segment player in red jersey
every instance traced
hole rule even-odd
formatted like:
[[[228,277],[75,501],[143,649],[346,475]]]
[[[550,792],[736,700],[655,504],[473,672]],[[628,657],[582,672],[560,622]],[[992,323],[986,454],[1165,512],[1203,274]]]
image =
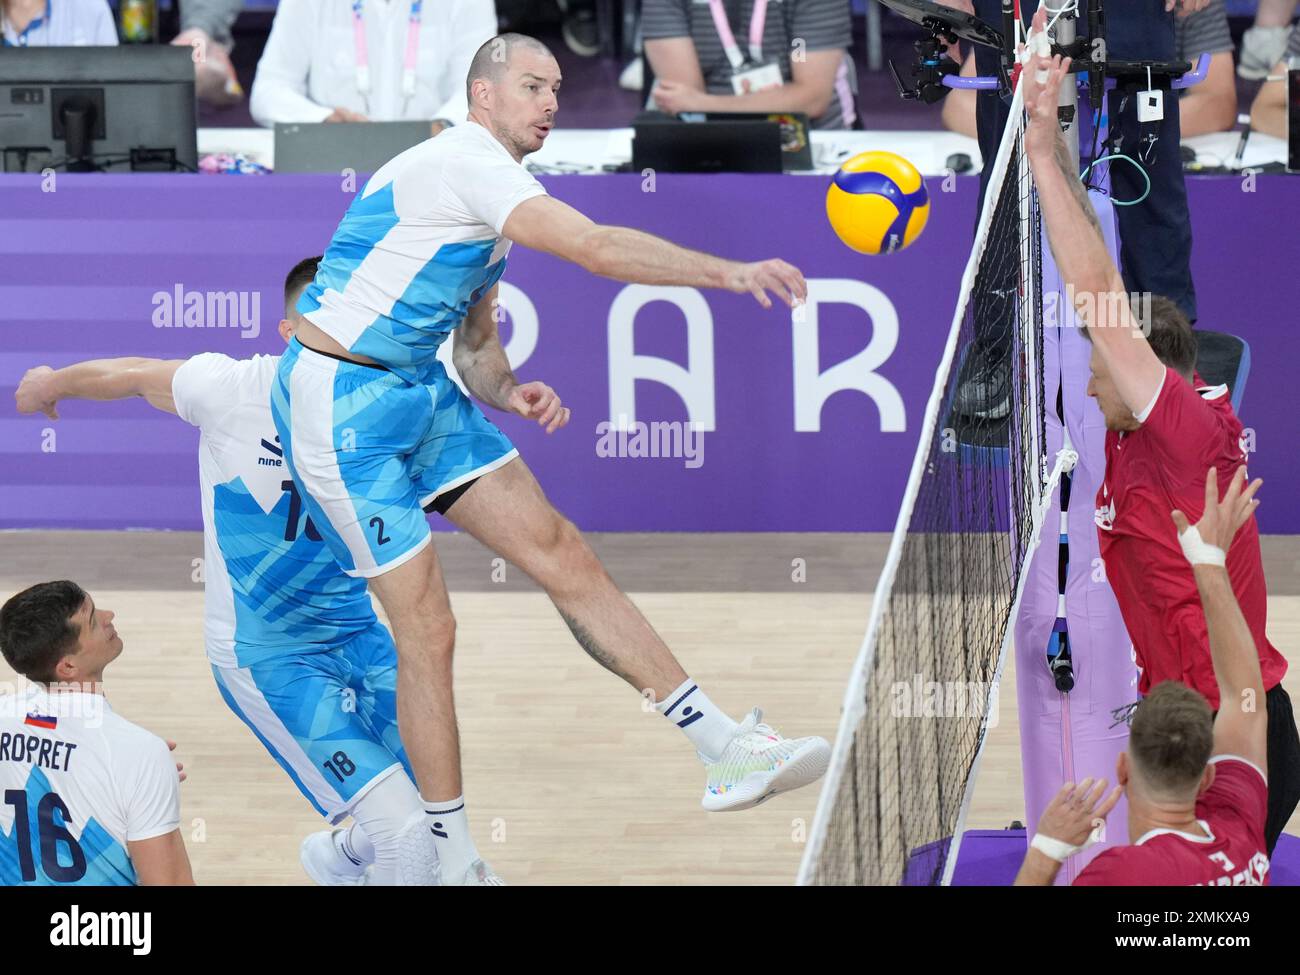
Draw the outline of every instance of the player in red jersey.
[[[1215,467],[1223,484],[1246,461],[1241,424],[1232,410],[1226,388],[1196,389],[1194,334],[1172,304],[1155,298],[1150,319],[1139,326],[1059,127],[1056,100],[1064,71],[1060,63],[1038,60],[1021,75],[1029,121],[1024,139],[1053,253],[1092,345],[1090,393],[1097,401],[1106,421],[1106,474],[1096,502],[1101,554],[1141,669],[1139,692],[1144,694],[1164,680],[1174,680],[1200,691],[1214,709],[1219,706],[1204,618],[1194,577],[1168,528],[1168,512],[1176,508],[1198,517],[1205,469]],[[1300,797],[1300,742],[1290,701],[1280,683],[1288,666],[1265,633],[1267,595],[1256,524],[1250,522],[1232,544],[1226,567],[1259,656],[1269,720],[1268,775],[1270,785],[1267,836],[1270,853]]]
[[[1103,799],[1106,782],[1067,783],[1044,813],[1016,881],[1018,885],[1051,885],[1065,857],[1082,849],[1124,789],[1127,793],[1129,845],[1110,848],[1091,861],[1074,881],[1076,885],[1108,886],[1267,885],[1269,862],[1264,832],[1268,802],[1268,783],[1263,769],[1268,745],[1268,718],[1259,706],[1265,692],[1252,635],[1234,595],[1224,556],[1238,530],[1251,521],[1260,480],[1247,487],[1245,467],[1239,467],[1220,503],[1216,469],[1210,468],[1205,482],[1203,518],[1192,528],[1181,510],[1173,513],[1181,549],[1191,566],[1204,610],[1221,708],[1212,719],[1210,705],[1200,693],[1174,680],[1161,683],[1139,704],[1134,715],[1128,749],[1117,758],[1117,776],[1121,785]]]

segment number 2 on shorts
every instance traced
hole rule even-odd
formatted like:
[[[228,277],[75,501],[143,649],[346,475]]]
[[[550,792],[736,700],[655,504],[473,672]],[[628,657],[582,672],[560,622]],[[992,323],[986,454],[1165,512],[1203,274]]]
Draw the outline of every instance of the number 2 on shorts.
[[[373,528],[377,528],[377,543],[381,545],[391,541],[391,537],[384,534],[384,527],[383,518],[376,516],[369,520],[369,526]]]

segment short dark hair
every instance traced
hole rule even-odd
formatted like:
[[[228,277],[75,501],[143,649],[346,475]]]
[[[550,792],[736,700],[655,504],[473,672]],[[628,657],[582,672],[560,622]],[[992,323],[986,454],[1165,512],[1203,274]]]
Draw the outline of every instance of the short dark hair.
[[[468,103],[472,107],[472,86],[474,81],[480,78],[484,78],[494,83],[500,80],[508,66],[511,54],[516,47],[525,46],[538,53],[553,57],[552,52],[544,43],[529,35],[511,32],[498,35],[484,42],[477,50],[470,64],[466,79],[466,95]]]
[[[1130,730],[1128,751],[1143,779],[1159,792],[1169,794],[1182,794],[1193,788],[1200,779],[1211,756],[1213,745],[1213,716],[1208,702],[1200,693],[1178,682],[1170,680],[1158,684],[1136,707]]]
[[[1173,300],[1165,296],[1153,295],[1150,299],[1149,315],[1143,315],[1140,309],[1135,307],[1134,311],[1146,335],[1153,352],[1162,363],[1190,381],[1194,375],[1197,352],[1197,338],[1187,317]]]
[[[291,317],[298,297],[304,288],[312,282],[316,275],[322,256],[318,255],[300,260],[289,272],[284,283],[285,317]]]
[[[55,669],[60,660],[74,649],[79,637],[79,629],[71,621],[88,599],[87,593],[75,583],[65,579],[38,584],[14,595],[0,609],[0,651],[11,667],[29,680],[47,683],[55,681]]]

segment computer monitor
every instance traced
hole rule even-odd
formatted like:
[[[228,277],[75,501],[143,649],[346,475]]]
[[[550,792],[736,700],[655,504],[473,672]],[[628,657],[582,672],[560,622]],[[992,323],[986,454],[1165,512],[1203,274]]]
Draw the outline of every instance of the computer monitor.
[[[189,46],[147,46],[9,47],[0,58],[0,147],[5,172],[39,172],[47,168],[64,171],[147,171],[196,170],[197,160],[194,69]]]

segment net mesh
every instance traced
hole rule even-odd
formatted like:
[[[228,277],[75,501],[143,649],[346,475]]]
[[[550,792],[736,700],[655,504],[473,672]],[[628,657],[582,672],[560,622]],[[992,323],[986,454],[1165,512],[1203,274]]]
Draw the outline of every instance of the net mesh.
[[[990,714],[996,715],[996,684],[1021,570],[1031,546],[1033,512],[1042,490],[1044,441],[1041,370],[1041,245],[1036,201],[1021,151],[1021,113],[1017,99],[993,170],[948,343],[924,422],[917,456],[861,653],[850,681],[840,733],[799,878],[811,884],[937,884],[944,879]],[[997,380],[997,368],[1004,368],[1011,397],[1002,415],[976,416],[962,388],[968,381]]]

